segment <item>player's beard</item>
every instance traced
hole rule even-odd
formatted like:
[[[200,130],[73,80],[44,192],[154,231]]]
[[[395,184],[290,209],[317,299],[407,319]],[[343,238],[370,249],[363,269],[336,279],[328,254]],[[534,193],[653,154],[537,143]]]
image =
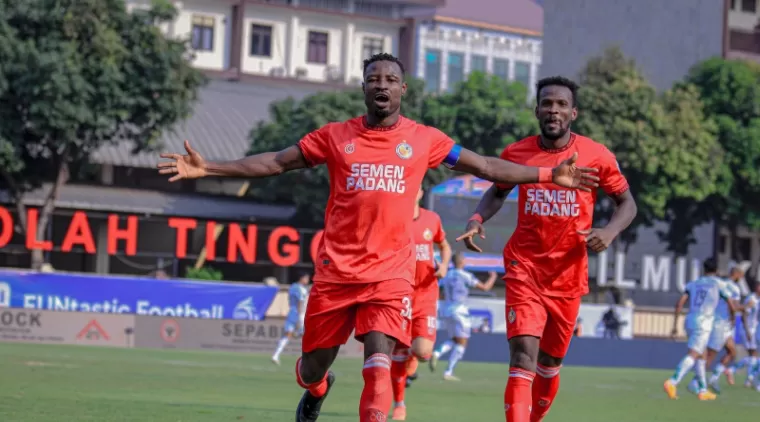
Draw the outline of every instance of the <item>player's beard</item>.
[[[570,124],[568,121],[567,126],[563,126],[560,122],[559,127],[559,131],[550,133],[545,129],[545,125],[541,125],[541,133],[543,138],[548,141],[555,141],[563,137],[570,129]]]

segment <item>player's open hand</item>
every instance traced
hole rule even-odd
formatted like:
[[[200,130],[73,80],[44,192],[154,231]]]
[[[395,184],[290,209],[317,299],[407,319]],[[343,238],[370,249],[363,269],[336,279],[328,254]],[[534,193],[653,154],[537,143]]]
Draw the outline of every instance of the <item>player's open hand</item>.
[[[554,183],[560,186],[571,188],[576,188],[585,191],[590,191],[594,188],[598,187],[599,178],[596,174],[598,173],[598,169],[586,167],[579,167],[575,165],[579,154],[575,152],[572,157],[564,161],[554,168],[552,174]]]
[[[447,274],[448,268],[441,265],[439,265],[435,273],[435,277],[440,280],[441,279],[445,278]]]
[[[464,241],[466,247],[470,250],[476,252],[482,252],[482,249],[474,243],[474,236],[478,235],[481,239],[485,239],[485,230],[482,224],[475,220],[470,220],[466,228],[465,233],[456,238],[456,242]]]
[[[609,230],[602,228],[593,228],[595,229],[582,230],[578,230],[578,233],[584,236],[588,247],[598,253],[607,249],[615,239],[616,235]]]
[[[170,177],[169,182],[174,182],[183,179],[193,179],[207,176],[206,163],[202,156],[190,146],[187,140],[184,143],[184,147],[187,153],[186,155],[182,155],[174,153],[164,153],[160,154],[161,158],[169,159],[172,161],[162,162],[157,165],[160,174],[174,174]]]

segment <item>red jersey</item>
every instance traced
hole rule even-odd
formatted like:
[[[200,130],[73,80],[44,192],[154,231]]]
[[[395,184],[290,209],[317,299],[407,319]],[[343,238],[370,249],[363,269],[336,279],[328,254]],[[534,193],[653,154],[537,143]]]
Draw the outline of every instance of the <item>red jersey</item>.
[[[325,163],[328,168],[331,191],[326,210],[324,236],[317,252],[314,281],[325,282],[370,283],[393,279],[403,279],[413,284],[415,271],[415,247],[411,228],[416,197],[427,169],[439,166],[454,147],[454,141],[437,129],[422,125],[403,117],[394,125],[386,128],[368,128],[363,116],[340,123],[330,123],[304,137],[298,144],[307,163],[311,166]]]
[[[588,293],[588,255],[584,236],[576,232],[591,228],[597,191],[588,192],[560,187],[550,184],[519,184],[518,217],[517,227],[504,249],[504,261],[507,277],[532,283],[539,292],[548,296],[565,297],[578,297]],[[599,169],[600,187],[609,195],[622,194],[630,187],[620,171],[615,156],[603,145],[583,136],[572,134],[569,143],[561,149],[551,150],[543,147],[538,136],[531,136],[508,146],[501,155],[503,159],[530,166],[553,167],[572,156],[576,151],[579,155],[577,165]]]
[[[415,288],[426,287],[437,281],[435,275],[434,244],[439,244],[443,242],[445,238],[445,233],[442,227],[440,217],[434,212],[421,208],[418,218],[413,220],[413,225],[414,239],[416,246],[416,261]]]

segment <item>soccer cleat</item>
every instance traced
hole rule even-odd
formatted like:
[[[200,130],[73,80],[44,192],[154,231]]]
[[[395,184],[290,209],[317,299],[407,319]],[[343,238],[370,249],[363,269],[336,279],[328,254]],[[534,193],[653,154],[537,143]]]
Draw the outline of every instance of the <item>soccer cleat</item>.
[[[325,394],[321,397],[314,397],[307,389],[304,393],[298,405],[296,412],[296,417],[295,422],[314,422],[318,419],[322,405],[330,390],[335,381],[335,376],[333,372],[329,370],[327,377],[327,382],[328,386]]]
[[[717,397],[714,393],[707,391],[703,391],[698,394],[698,399],[701,401],[711,401],[716,399]]]
[[[428,362],[429,366],[431,372],[435,372],[438,361],[438,357],[435,353],[429,360]]]
[[[724,372],[725,375],[727,380],[728,385],[734,385],[735,383],[734,375],[733,372],[727,369]]]
[[[406,407],[404,406],[399,406],[395,407],[392,413],[392,420],[402,421],[406,420]]]
[[[709,387],[717,394],[721,394],[721,392],[719,380],[716,380],[709,383]]]
[[[460,379],[452,374],[444,374],[443,377],[444,380],[449,381],[460,381]]]
[[[278,366],[280,366],[280,362],[279,358],[275,357],[272,357],[271,359],[272,363]]]
[[[676,385],[672,383],[673,382],[669,379],[664,382],[663,386],[664,390],[670,399],[675,400],[679,399],[678,398]]]

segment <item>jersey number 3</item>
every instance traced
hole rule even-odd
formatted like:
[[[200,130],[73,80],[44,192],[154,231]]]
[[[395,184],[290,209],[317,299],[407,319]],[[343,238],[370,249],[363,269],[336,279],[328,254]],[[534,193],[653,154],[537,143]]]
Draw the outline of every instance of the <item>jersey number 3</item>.
[[[412,320],[412,302],[410,298],[405,296],[402,300],[402,305],[403,307],[401,311],[401,316],[404,318]]]

